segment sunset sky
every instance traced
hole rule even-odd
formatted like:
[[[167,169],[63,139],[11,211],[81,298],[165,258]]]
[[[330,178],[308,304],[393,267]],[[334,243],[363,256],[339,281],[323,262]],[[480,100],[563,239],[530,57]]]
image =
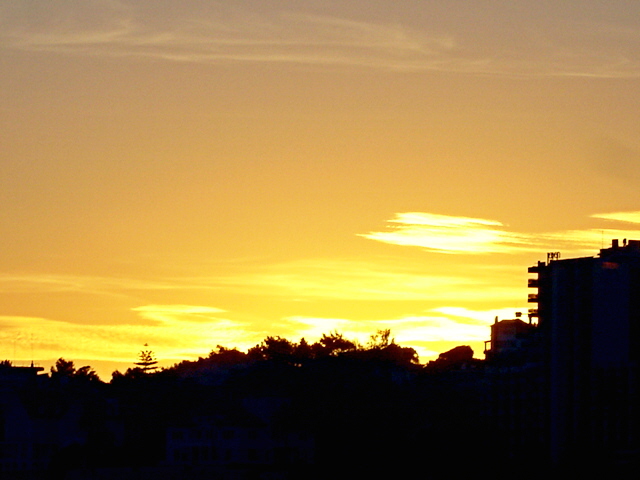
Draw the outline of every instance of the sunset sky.
[[[640,1],[351,0],[209,1],[183,0],[21,0],[0,2],[0,357],[25,365],[32,360],[47,369],[59,357],[94,367],[107,382],[113,370],[130,368],[146,342],[163,365],[207,355],[217,344],[246,350],[270,334],[313,342],[334,329],[364,343],[376,330],[389,328],[398,343],[416,348],[423,363],[456,345],[470,345],[479,359],[495,315],[505,319],[527,309],[527,267],[559,250],[563,258],[596,254],[614,238],[640,238]]]

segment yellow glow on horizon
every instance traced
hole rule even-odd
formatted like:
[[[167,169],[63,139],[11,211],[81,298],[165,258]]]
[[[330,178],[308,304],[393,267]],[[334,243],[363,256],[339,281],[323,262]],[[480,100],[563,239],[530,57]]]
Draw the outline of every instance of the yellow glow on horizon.
[[[71,323],[43,318],[30,318],[15,316],[0,316],[3,328],[0,338],[0,344],[5,352],[10,352],[16,343],[19,348],[16,353],[23,361],[32,358],[56,358],[62,356],[69,359],[86,357],[89,351],[91,357],[101,361],[126,362],[134,360],[141,347],[146,343],[153,349],[158,357],[164,359],[168,358],[183,359],[206,355],[218,344],[238,346],[251,346],[260,337],[253,333],[254,342],[249,341],[253,334],[244,330],[242,325],[231,320],[211,317],[204,321],[193,321],[193,314],[168,313],[164,312],[160,315],[150,314],[153,324],[88,325]]]

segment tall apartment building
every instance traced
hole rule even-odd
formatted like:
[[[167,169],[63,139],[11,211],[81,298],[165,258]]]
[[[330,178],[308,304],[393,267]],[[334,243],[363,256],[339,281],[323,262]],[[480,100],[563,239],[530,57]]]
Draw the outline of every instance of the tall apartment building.
[[[528,311],[531,318],[537,318],[537,334],[545,389],[546,428],[551,456],[556,461],[571,460],[583,455],[599,456],[620,463],[630,459],[637,461],[640,451],[640,398],[638,372],[640,357],[640,240],[620,241],[614,240],[610,248],[602,249],[597,257],[586,257],[561,260],[557,254],[549,254],[547,260],[528,269],[534,276],[528,283],[537,292],[529,294],[529,302],[536,305]]]

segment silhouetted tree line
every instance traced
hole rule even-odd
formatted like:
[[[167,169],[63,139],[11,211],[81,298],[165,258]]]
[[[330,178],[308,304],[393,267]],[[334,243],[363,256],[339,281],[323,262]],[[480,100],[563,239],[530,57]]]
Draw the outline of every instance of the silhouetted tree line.
[[[417,353],[413,348],[399,346],[391,336],[390,330],[381,330],[371,336],[367,345],[363,346],[356,341],[349,340],[340,333],[334,332],[323,334],[320,340],[310,345],[303,337],[298,344],[280,336],[268,336],[259,344],[249,349],[246,353],[240,351],[235,348],[231,349],[219,345],[205,358],[200,358],[195,361],[183,361],[166,370],[170,372],[184,372],[192,370],[201,370],[213,366],[221,366],[226,367],[248,363],[273,362],[297,366],[301,366],[313,361],[334,357],[338,357],[364,361],[388,362],[398,366],[405,366],[418,365],[419,361]]]
[[[60,358],[51,369],[48,379],[23,390],[23,397],[33,412],[55,418],[78,413],[84,434],[71,444],[57,450],[50,464],[50,477],[64,479],[68,473],[90,468],[124,467],[137,468],[162,464],[167,461],[167,437],[172,428],[198,425],[219,417],[233,425],[266,422],[270,431],[297,432],[314,439],[314,465],[291,463],[267,466],[278,469],[285,478],[354,478],[369,474],[379,479],[383,471],[391,475],[408,475],[420,467],[422,478],[428,478],[464,448],[469,467],[486,453],[485,445],[478,442],[486,427],[482,412],[483,383],[478,375],[469,375],[466,366],[474,363],[470,347],[459,347],[427,365],[420,365],[414,349],[398,345],[387,330],[379,330],[363,346],[337,332],[325,333],[316,343],[290,341],[278,336],[269,336],[245,352],[219,345],[206,356],[193,361],[186,360],[166,368],[156,369],[156,360],[151,349],[143,350],[134,365],[123,373],[114,372],[109,383],[103,383],[89,366],[76,368],[73,362]],[[274,406],[269,409],[245,406],[262,403]],[[457,471],[462,472],[466,466],[458,464]],[[430,466],[428,472],[423,468],[426,461]]]

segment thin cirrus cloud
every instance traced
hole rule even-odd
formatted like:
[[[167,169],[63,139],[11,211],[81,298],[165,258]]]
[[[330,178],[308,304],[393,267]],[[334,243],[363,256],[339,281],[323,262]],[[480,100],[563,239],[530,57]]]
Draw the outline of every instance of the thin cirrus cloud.
[[[183,320],[193,322],[208,322],[217,318],[221,313],[225,313],[225,310],[213,307],[204,306],[182,305],[145,305],[147,306],[134,307],[132,310],[139,313],[142,317],[159,322],[169,322],[177,320]]]
[[[349,64],[391,68],[409,66],[420,58],[438,57],[455,46],[450,35],[431,35],[396,23],[390,24],[286,11],[266,13],[246,12],[232,7],[206,11],[204,16],[191,16],[187,9],[173,20],[159,19],[157,15],[145,15],[144,9],[134,8],[109,9],[103,5],[104,14],[97,21],[95,12],[67,10],[61,3],[57,12],[58,22],[30,22],[36,25],[25,29],[19,15],[10,16],[11,8],[6,6],[3,33],[6,45],[25,50],[98,55],[150,57],[176,61],[201,62],[237,61],[318,64]]]
[[[589,229],[539,233],[535,234],[509,231],[505,225],[498,221],[474,218],[450,216],[420,212],[397,213],[394,219],[389,220],[389,230],[358,235],[366,238],[394,245],[420,247],[428,251],[441,253],[474,255],[500,253],[515,254],[563,249],[567,253],[576,254],[591,251],[602,245],[606,232],[606,238],[627,238],[640,237],[640,229],[593,228]],[[593,214],[591,218],[636,224],[640,224],[640,212],[621,212],[608,214]]]
[[[461,289],[468,292],[466,299],[481,298],[489,292],[499,299],[517,298],[519,291],[516,287],[508,287],[509,281],[518,268],[509,268],[505,271],[485,266],[478,268],[470,266],[463,272],[453,272],[449,269],[440,270],[434,267],[426,271],[423,266],[400,261],[398,258],[376,258],[366,261],[350,259],[307,259],[273,264],[255,268],[250,271],[221,277],[189,279],[191,285],[200,285],[204,288],[223,288],[225,292],[291,299],[302,301],[308,300],[381,301],[449,301],[457,299]],[[508,282],[503,282],[505,275]]]
[[[87,294],[114,296],[123,296],[124,292],[174,290],[189,288],[174,281],[168,280],[148,280],[124,277],[101,276],[97,275],[59,274],[38,273],[34,274],[20,274],[2,273],[0,277],[0,287],[3,293],[26,293],[30,292],[47,293],[68,293],[79,292]]]
[[[40,273],[26,274],[0,274],[0,288],[4,294],[37,294],[88,295],[118,299],[128,304],[139,301],[139,296],[148,294],[179,295],[194,292],[209,292],[213,295],[232,295],[253,296],[301,301],[312,300],[371,301],[447,301],[456,299],[460,289],[470,292],[466,298],[485,295],[488,291],[498,298],[512,298],[520,293],[517,288],[508,286],[519,270],[515,268],[499,269],[484,266],[480,269],[470,266],[460,273],[432,268],[428,271],[412,263],[401,262],[397,257],[367,260],[318,258],[299,260],[231,269],[226,275],[162,278],[152,281],[130,277],[118,277]],[[169,305],[135,307],[132,311],[141,318],[152,322],[166,317],[187,316],[196,321],[224,312],[216,308],[185,305]]]
[[[69,2],[51,1],[44,7],[23,6],[19,1],[0,6],[0,35],[4,45],[25,50],[93,55],[161,58],[170,61],[207,63],[232,62],[361,66],[406,71],[436,71],[475,74],[550,76],[635,77],[640,75],[640,34],[631,26],[589,17],[569,22],[554,20],[551,14],[544,20],[532,20],[526,8],[504,9],[488,3],[487,30],[458,21],[460,6],[445,10],[427,6],[421,19],[399,7],[390,21],[368,18],[364,12],[356,16],[344,13],[337,7],[325,14],[310,13],[294,2],[270,10],[250,5],[201,4],[183,1],[179,10],[168,8],[166,13],[153,2]],[[583,16],[586,9],[581,8],[576,12]]]

